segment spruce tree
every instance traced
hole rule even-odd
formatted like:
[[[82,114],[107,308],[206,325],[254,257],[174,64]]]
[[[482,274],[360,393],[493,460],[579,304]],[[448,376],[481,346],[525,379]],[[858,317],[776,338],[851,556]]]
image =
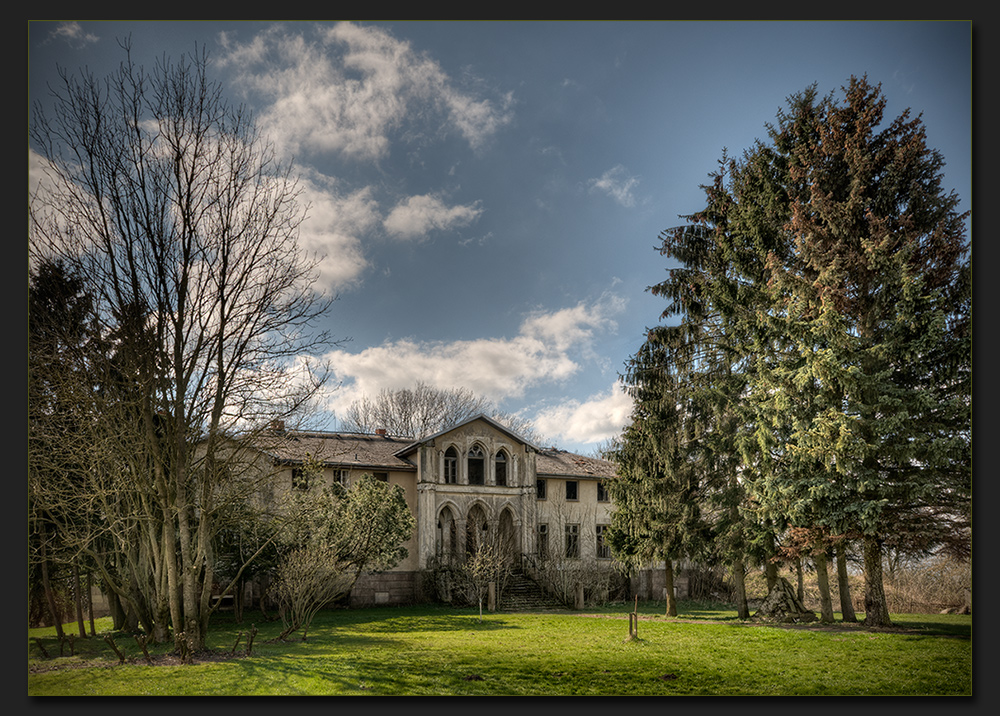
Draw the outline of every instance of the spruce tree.
[[[867,626],[890,624],[880,572],[886,548],[917,555],[940,549],[967,557],[970,537],[971,395],[971,311],[970,248],[957,196],[942,189],[942,156],[927,146],[924,125],[908,111],[884,123],[885,97],[864,78],[851,78],[840,101],[833,93],[821,99],[814,86],[792,96],[767,135],[735,160],[724,155],[705,190],[706,208],[685,218],[688,224],[662,233],[661,253],[681,263],[652,292],[670,301],[660,319],[671,323],[652,330],[624,378],[637,402],[637,418],[624,434],[620,454],[633,495],[671,485],[682,466],[699,490],[674,499],[698,499],[705,523],[714,525],[716,555],[762,547],[758,553],[769,564],[777,531],[792,530],[833,540],[860,539],[865,557]],[[667,444],[671,472],[629,472]]]
[[[754,300],[716,304],[733,322],[746,325],[744,351],[749,361],[746,403],[754,418],[756,452],[762,467],[761,478],[747,484],[762,513],[796,528],[819,528],[835,535],[855,531],[863,537],[866,572],[866,625],[889,625],[881,576],[881,558],[887,542],[914,551],[945,545],[961,553],[968,534],[971,438],[969,385],[971,373],[969,247],[956,195],[941,190],[942,156],[927,146],[924,126],[907,112],[883,125],[885,97],[865,79],[852,78],[840,102],[832,94],[820,100],[814,87],[790,98],[776,125],[768,127],[771,144],[759,143],[719,174],[702,217],[711,218],[717,242],[730,248],[731,268],[745,283]]]

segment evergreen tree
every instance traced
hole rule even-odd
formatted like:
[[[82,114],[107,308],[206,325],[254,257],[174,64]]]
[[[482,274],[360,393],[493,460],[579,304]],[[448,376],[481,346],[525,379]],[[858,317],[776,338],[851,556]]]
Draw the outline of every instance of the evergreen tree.
[[[768,126],[770,144],[759,142],[739,160],[727,161],[707,191],[708,208],[692,218],[710,229],[734,279],[740,301],[718,293],[711,298],[745,343],[747,390],[742,406],[754,425],[753,439],[743,442],[744,460],[760,465],[760,477],[746,483],[761,515],[787,526],[822,530],[834,536],[856,531],[863,539],[866,569],[866,624],[889,624],[880,572],[884,544],[900,540],[916,551],[944,544],[959,553],[967,542],[970,486],[970,315],[969,249],[956,195],[941,191],[941,155],[926,146],[923,124],[906,112],[883,127],[884,96],[864,79],[851,78],[842,104],[831,95],[820,100],[814,87],[791,97],[776,126]]]
[[[85,473],[84,445],[93,412],[92,386],[86,368],[94,359],[96,337],[93,326],[93,302],[82,281],[61,261],[44,261],[33,267],[29,275],[29,458],[30,574],[42,582],[41,589],[33,592],[42,596],[58,634],[62,635],[61,619],[55,595],[57,574],[71,566],[78,567],[80,538],[92,531],[97,516],[88,506],[79,489]],[[78,612],[81,596],[76,589]],[[81,620],[81,637],[86,634]]]

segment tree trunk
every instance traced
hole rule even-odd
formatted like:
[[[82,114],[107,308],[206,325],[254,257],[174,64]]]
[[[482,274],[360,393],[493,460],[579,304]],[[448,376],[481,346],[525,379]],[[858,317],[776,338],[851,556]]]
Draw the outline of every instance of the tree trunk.
[[[90,629],[90,637],[96,637],[95,620],[93,597],[93,588],[92,571],[87,571],[87,594],[88,614]]]
[[[737,562],[732,567],[736,605],[739,619],[744,620],[749,618],[749,611],[746,594],[745,577],[745,568],[743,562]]]
[[[80,638],[86,638],[87,636],[83,610],[83,597],[78,564],[75,560],[72,567],[73,583],[74,601],[79,634]]]
[[[109,605],[110,612],[113,622],[113,629],[116,631],[122,631],[125,625],[126,613],[118,594],[112,589],[107,589],[106,595]]]
[[[236,622],[241,624],[243,621],[244,597],[245,593],[245,583],[241,578],[233,588],[233,600],[234,618]]]
[[[765,572],[767,588],[769,593],[775,588],[778,578],[778,572],[777,565],[771,561],[767,561],[765,565]]]
[[[848,577],[846,561],[846,545],[842,542],[836,547],[836,556],[838,583],[842,621],[853,623],[857,621],[852,602]]]
[[[801,556],[796,559],[797,585],[797,597],[799,601],[804,603],[804,579],[802,559]]]
[[[664,571],[665,581],[665,598],[666,602],[665,615],[669,617],[677,617],[677,608],[674,590],[674,578],[672,561],[666,558]]]
[[[771,557],[774,553],[775,549],[773,533],[769,532],[766,535],[767,556],[765,558],[765,572],[768,595],[772,592],[777,584],[778,580],[778,571],[776,563],[771,561]]]
[[[45,545],[46,536],[43,530],[41,537],[41,567],[43,587],[52,622],[56,630],[57,637],[61,642],[64,637],[61,615],[57,606],[51,584],[49,574],[49,565]]]
[[[820,621],[823,623],[832,623],[834,620],[832,602],[829,585],[827,557],[825,550],[813,555],[813,560],[817,573],[817,578],[820,595],[821,612]]]
[[[888,611],[883,582],[882,569],[882,552],[880,542],[875,536],[865,535],[863,539],[863,543],[865,570],[865,618],[863,624],[869,627],[886,627],[892,625]]]

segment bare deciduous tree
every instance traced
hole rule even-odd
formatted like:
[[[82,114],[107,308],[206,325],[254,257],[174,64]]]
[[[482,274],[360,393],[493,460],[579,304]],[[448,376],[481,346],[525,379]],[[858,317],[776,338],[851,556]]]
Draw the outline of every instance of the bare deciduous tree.
[[[497,532],[491,531],[475,545],[475,549],[461,566],[460,571],[462,578],[462,590],[469,601],[479,605],[479,621],[482,621],[484,600],[488,597],[490,585],[493,585],[495,599],[499,600],[506,582],[511,574],[513,567],[510,544]]]
[[[283,558],[277,569],[276,581],[272,587],[272,593],[277,603],[284,628],[277,639],[283,639],[295,631],[302,630],[302,641],[306,640],[308,630],[314,617],[319,611],[350,591],[354,581],[351,574],[343,570],[337,559],[336,547],[326,543],[310,543],[294,549]]]
[[[419,381],[413,388],[383,389],[375,397],[364,396],[349,407],[340,422],[343,430],[370,433],[382,428],[392,435],[418,438],[438,432],[480,414],[488,415],[529,441],[537,442],[539,436],[528,421],[502,411],[491,401],[465,388],[439,389]]]
[[[75,504],[91,503],[107,517],[100,540],[89,534],[77,547],[98,561],[104,579],[122,600],[141,608],[157,642],[167,638],[167,625],[196,649],[203,648],[211,606],[216,516],[223,506],[252,492],[236,466],[245,463],[236,434],[253,441],[273,417],[291,417],[310,403],[324,376],[297,358],[327,344],[326,335],[309,332],[330,301],[315,289],[315,261],[301,251],[296,235],[304,214],[295,182],[243,108],[230,106],[207,76],[204,53],[173,64],[164,58],[150,74],[133,64],[126,41],[120,69],[102,81],[86,72],[77,77],[64,73],[46,108],[36,102],[28,134],[45,178],[33,186],[30,198],[30,260],[63,259],[84,282],[94,299],[95,316],[115,358],[92,367],[101,388],[98,407],[86,429]],[[48,505],[54,515],[73,503],[62,499]]]

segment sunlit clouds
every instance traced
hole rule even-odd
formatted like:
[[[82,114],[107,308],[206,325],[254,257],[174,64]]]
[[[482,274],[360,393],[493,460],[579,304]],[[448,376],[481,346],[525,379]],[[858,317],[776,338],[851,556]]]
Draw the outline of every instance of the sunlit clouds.
[[[624,309],[624,299],[610,294],[595,302],[549,312],[538,312],[525,317],[516,336],[439,342],[407,338],[391,341],[355,352],[338,349],[326,355],[339,387],[330,393],[329,408],[339,414],[362,395],[376,395],[380,390],[410,387],[419,382],[441,389],[463,387],[497,402],[512,398],[525,398],[534,387],[567,384],[592,356],[593,342],[617,328],[616,319]]]
[[[633,400],[624,392],[620,383],[614,383],[608,392],[591,396],[583,401],[573,400],[539,411],[534,417],[534,426],[539,433],[557,441],[571,441],[575,443],[597,444],[619,436],[623,428],[628,424],[633,406]]]
[[[458,132],[474,149],[484,144],[498,129],[510,121],[510,95],[491,99],[463,93],[435,61],[411,49],[409,43],[396,39],[381,29],[339,22],[332,26],[294,32],[281,25],[273,26],[244,44],[227,35],[221,38],[225,53],[217,62],[234,71],[233,86],[261,95],[268,104],[260,115],[262,127],[284,153],[294,155],[303,152],[334,152],[353,160],[376,161],[387,155],[403,125],[408,133]],[[423,118],[420,125],[414,124],[414,116]]]
[[[309,24],[292,29],[279,23],[244,41],[224,32],[218,38],[223,52],[216,59],[217,66],[231,73],[230,86],[258,98],[260,126],[281,157],[330,155],[348,165],[377,167],[397,148],[440,141],[449,133],[462,137],[473,151],[483,146],[493,134],[510,121],[510,96],[488,98],[461,92],[437,63],[381,29],[342,23],[326,26]],[[371,246],[383,238],[405,241],[422,240],[432,233],[462,228],[472,224],[483,211],[482,202],[450,203],[443,191],[409,195],[382,184],[348,183],[345,179],[326,176],[315,166],[301,167],[303,198],[311,208],[302,229],[303,246],[321,257],[320,278],[334,291],[357,289],[369,268]]]
[[[384,226],[389,235],[403,239],[409,239],[426,235],[430,231],[458,228],[466,226],[474,221],[482,212],[479,203],[467,206],[448,206],[439,197],[432,195],[410,196],[395,206],[385,219]]]

